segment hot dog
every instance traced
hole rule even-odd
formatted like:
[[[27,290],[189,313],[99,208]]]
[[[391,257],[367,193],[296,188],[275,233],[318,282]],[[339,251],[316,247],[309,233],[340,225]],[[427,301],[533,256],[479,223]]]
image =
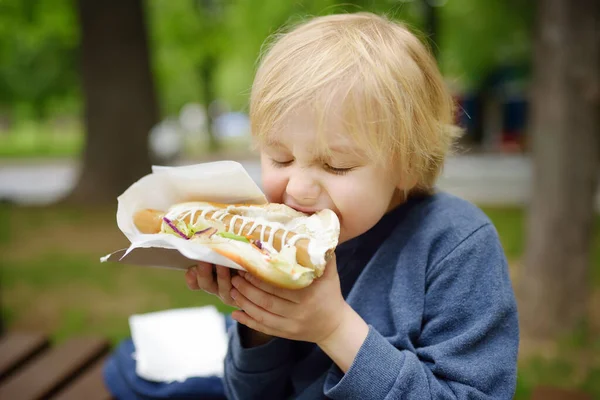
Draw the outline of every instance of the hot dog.
[[[187,202],[174,205],[167,210],[141,209],[134,214],[133,221],[140,233],[149,234],[172,234],[184,239],[206,246],[235,262],[251,273],[276,286],[292,289],[296,289],[308,286],[316,278],[321,276],[327,262],[337,246],[339,234],[339,220],[333,211],[325,209],[311,215],[299,212],[285,205],[272,203],[262,205],[224,204],[208,202]]]

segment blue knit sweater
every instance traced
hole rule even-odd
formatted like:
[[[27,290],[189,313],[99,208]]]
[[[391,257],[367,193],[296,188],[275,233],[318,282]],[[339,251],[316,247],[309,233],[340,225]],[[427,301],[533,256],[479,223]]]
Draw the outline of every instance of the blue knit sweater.
[[[277,338],[260,347],[246,348],[241,347],[237,323],[229,330],[230,344],[225,363],[225,388],[229,399],[436,399],[512,399],[515,389],[519,332],[516,305],[505,257],[496,230],[484,213],[468,202],[444,193],[412,199],[386,215],[368,232],[339,246],[336,252],[343,296],[369,325],[369,333],[346,375],[314,344]]]

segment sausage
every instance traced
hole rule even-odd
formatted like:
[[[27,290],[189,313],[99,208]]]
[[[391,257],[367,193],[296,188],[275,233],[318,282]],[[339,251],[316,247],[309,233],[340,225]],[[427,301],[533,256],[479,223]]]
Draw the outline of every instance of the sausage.
[[[221,210],[212,210],[205,214],[204,219],[211,220],[217,214],[218,219],[224,223],[226,230],[235,234],[266,242],[272,243],[273,248],[278,251],[282,251],[283,245],[288,243],[298,234],[290,231],[286,232],[282,229],[275,229],[273,239],[269,240],[273,234],[272,229],[268,224],[264,227],[264,234],[260,235],[263,231],[263,225],[259,223],[254,226],[252,222],[244,224],[242,218],[236,218],[235,214],[226,213],[224,216]],[[133,222],[141,233],[150,234],[155,234],[160,232],[165,212],[152,209],[144,209],[135,213],[133,217]],[[296,260],[299,265],[309,268],[316,269],[317,267],[312,263],[308,250],[310,238],[305,237],[308,235],[299,235],[293,244],[296,248]],[[190,213],[183,213],[183,220],[189,224],[192,216]],[[329,258],[331,254],[325,256]],[[243,218],[250,219],[248,216]],[[233,229],[231,226],[233,220]]]

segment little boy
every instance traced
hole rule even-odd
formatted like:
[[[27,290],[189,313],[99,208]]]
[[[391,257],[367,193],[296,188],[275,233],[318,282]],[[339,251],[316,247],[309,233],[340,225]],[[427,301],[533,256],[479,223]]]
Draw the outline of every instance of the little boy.
[[[519,334],[516,306],[506,261],[496,230],[484,213],[470,203],[434,189],[436,180],[454,140],[452,100],[432,57],[418,39],[400,24],[372,14],[360,13],[315,18],[278,37],[263,58],[252,89],[250,109],[251,127],[261,155],[263,186],[268,199],[310,214],[325,207],[337,212],[341,225],[340,243],[323,276],[307,288],[293,291],[275,288],[246,273],[232,277],[228,268],[217,266],[217,278],[213,280],[212,265],[201,264],[186,273],[187,286],[217,294],[224,302],[240,309],[234,311],[224,381],[228,399],[512,399],[515,388]]]

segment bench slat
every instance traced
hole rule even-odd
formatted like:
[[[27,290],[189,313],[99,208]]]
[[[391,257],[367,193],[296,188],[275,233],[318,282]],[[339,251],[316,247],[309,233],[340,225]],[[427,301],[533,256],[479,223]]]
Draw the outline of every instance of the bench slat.
[[[576,391],[554,387],[544,386],[539,386],[534,389],[531,398],[533,400],[592,400],[591,395],[577,391]]]
[[[82,338],[70,339],[59,346],[50,349],[18,371],[6,380],[0,383],[0,399],[37,399],[47,396],[78,372],[107,352],[109,347],[107,340],[96,338]]]
[[[79,400],[83,399],[88,400],[108,400],[112,399],[112,396],[105,386],[103,378],[103,368],[106,358],[103,358],[97,362],[73,382],[55,396],[52,400]]]
[[[0,381],[23,363],[47,347],[49,343],[47,336],[40,333],[18,332],[13,332],[0,337]]]

